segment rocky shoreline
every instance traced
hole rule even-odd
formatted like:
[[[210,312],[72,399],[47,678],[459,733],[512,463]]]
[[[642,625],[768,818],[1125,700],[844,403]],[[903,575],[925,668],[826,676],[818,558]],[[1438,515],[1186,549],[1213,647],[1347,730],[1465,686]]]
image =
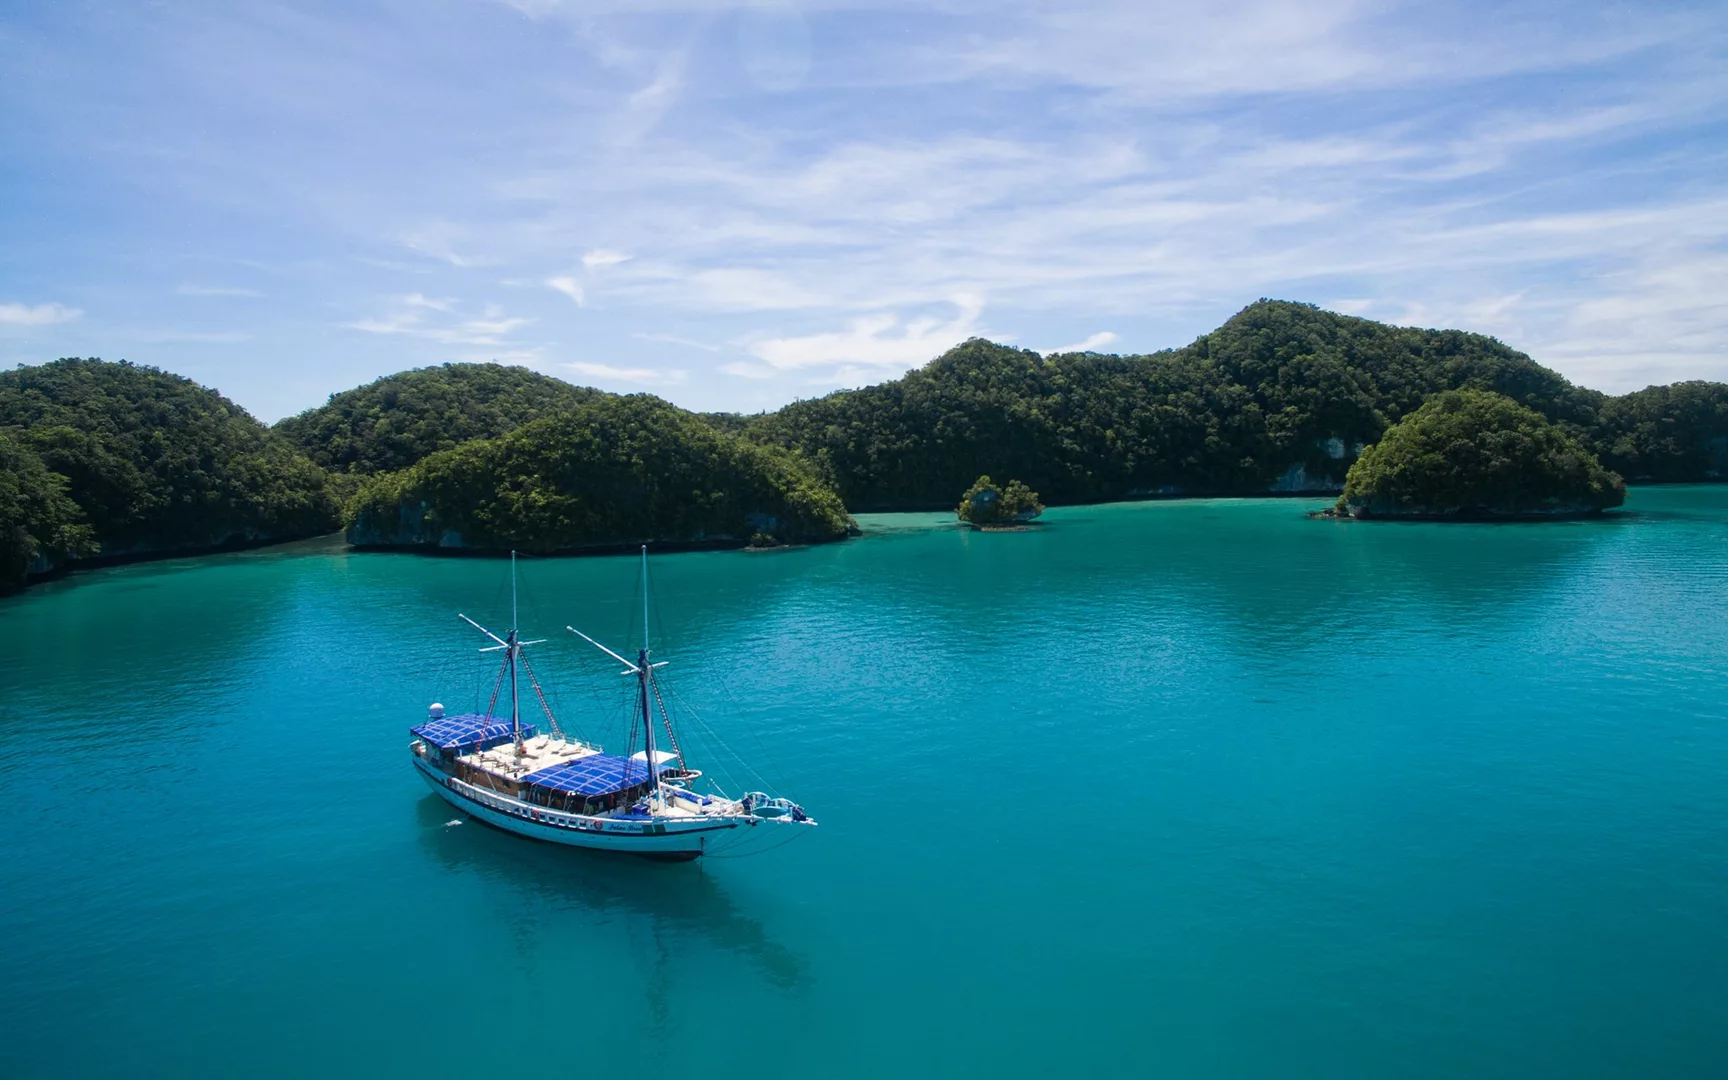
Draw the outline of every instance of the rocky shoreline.
[[[1602,508],[1586,506],[1566,506],[1540,510],[1502,511],[1479,506],[1475,507],[1435,508],[1431,507],[1372,511],[1333,507],[1311,512],[1306,516],[1315,519],[1374,521],[1403,521],[1476,523],[1558,521],[1606,517],[1610,512]]]

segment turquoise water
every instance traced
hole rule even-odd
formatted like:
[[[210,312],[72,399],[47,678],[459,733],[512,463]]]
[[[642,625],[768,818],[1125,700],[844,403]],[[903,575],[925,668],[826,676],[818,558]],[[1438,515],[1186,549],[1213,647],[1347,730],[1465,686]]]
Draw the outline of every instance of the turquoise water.
[[[349,553],[330,543],[92,572],[0,602],[0,789],[7,815],[0,873],[0,1075],[384,1075],[654,1069],[776,1076],[1719,1077],[1728,1056],[1728,487],[1636,489],[1624,515],[1595,523],[1464,527],[1306,521],[1296,501],[1197,501],[1060,509],[1034,533],[970,535],[929,514],[869,517],[865,539],[805,551],[668,555],[653,564],[667,678],[693,713],[687,749],[723,764],[737,750],[823,823],[791,845],[753,857],[670,867],[562,851],[463,823],[410,772],[405,731],[434,699],[468,709],[490,689],[478,638],[454,613],[508,622],[500,562]],[[563,720],[619,747],[627,679],[559,627],[568,621],[619,644],[633,632],[633,559],[525,561],[523,622]]]

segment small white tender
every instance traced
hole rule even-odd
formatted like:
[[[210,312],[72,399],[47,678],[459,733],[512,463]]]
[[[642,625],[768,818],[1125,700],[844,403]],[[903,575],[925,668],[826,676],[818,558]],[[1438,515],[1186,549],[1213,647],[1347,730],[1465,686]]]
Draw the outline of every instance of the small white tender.
[[[447,716],[441,704],[432,704],[426,722],[411,729],[412,763],[431,788],[455,807],[478,820],[519,835],[560,844],[672,860],[696,859],[736,831],[763,825],[816,825],[798,804],[759,791],[729,798],[685,764],[664,705],[659,709],[672,751],[655,749],[655,703],[661,702],[654,672],[665,663],[651,661],[648,643],[647,552],[643,547],[643,644],[632,661],[571,627],[565,628],[625,666],[622,673],[638,680],[636,703],[644,749],[624,757],[608,755],[598,746],[565,737],[521,649],[541,641],[521,641],[514,626],[501,638],[465,616],[458,616],[496,643],[481,652],[502,652],[503,660],[487,713]],[[549,735],[521,721],[517,669],[525,674],[548,721]],[[511,707],[508,719],[491,714],[508,680]],[[515,557],[512,553],[512,623],[515,619]]]

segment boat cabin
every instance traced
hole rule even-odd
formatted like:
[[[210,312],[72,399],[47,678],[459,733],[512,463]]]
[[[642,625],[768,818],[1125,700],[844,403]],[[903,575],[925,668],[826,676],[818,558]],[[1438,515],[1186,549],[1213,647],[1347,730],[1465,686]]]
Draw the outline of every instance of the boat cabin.
[[[443,772],[472,785],[552,809],[586,815],[608,814],[633,807],[651,788],[646,756],[641,752],[629,759],[605,754],[584,743],[541,735],[533,725],[521,725],[522,740],[519,751],[508,719],[479,714],[446,717],[437,715],[411,730],[414,752]],[[656,751],[656,772],[667,773],[676,756]]]

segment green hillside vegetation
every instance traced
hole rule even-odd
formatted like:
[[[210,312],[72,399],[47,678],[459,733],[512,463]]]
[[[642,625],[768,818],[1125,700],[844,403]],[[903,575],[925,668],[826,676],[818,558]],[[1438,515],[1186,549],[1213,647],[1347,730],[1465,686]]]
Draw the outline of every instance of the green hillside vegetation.
[[[560,412],[603,395],[521,367],[492,364],[450,363],[386,376],[364,386],[333,395],[326,404],[276,423],[275,430],[324,468],[338,473],[372,474],[405,468],[438,451],[450,449],[473,438],[495,438],[541,417]]]
[[[1462,520],[1570,516],[1594,513],[1623,504],[1626,489],[1620,477],[1604,468],[1582,441],[1537,413],[1500,394],[1475,390],[1442,392],[1390,429],[1352,465],[1336,510],[1351,517],[1414,517]]]
[[[1057,504],[1172,494],[1250,494],[1281,490],[1337,490],[1356,452],[1437,392],[1466,387],[1501,392],[1593,442],[1607,434],[1600,412],[1612,398],[1578,386],[1492,338],[1457,331],[1405,328],[1324,312],[1310,305],[1262,300],[1186,347],[1146,356],[1040,355],[974,339],[898,380],[797,403],[750,421],[749,436],[825,460],[852,510],[939,508],[980,473],[1016,475]],[[1656,455],[1677,466],[1668,475],[1704,480],[1697,468],[1709,439],[1728,434],[1728,424],[1698,412],[1658,422],[1677,448]],[[1648,402],[1648,411],[1666,419],[1676,403],[1674,393]],[[1649,453],[1636,425],[1624,435],[1638,453]],[[1725,387],[1708,383],[1718,403]]]
[[[1728,384],[1699,381],[1688,381],[1665,386],[1654,386],[1618,397],[1607,398],[1599,410],[1599,423],[1593,432],[1594,444],[1605,465],[1632,481],[1679,482],[1721,478],[1728,474]]]
[[[116,560],[312,536],[336,526],[347,501],[352,535],[365,544],[563,550],[656,538],[684,543],[813,539],[840,534],[851,510],[944,509],[979,476],[1010,476],[1057,504],[1158,496],[1339,491],[1357,456],[1436,394],[1463,389],[1498,393],[1533,411],[1631,481],[1701,481],[1728,477],[1728,384],[1690,381],[1615,397],[1577,386],[1495,339],[1457,331],[1396,327],[1283,301],[1260,301],[1185,347],[1143,356],[1040,355],[974,338],[901,378],[756,415],[687,413],[651,398],[620,398],[513,366],[456,363],[399,373],[344,393],[269,430],[215,392],[158,369],[75,359],[0,374],[0,588],[84,559]],[[512,437],[533,428],[544,442]]]
[[[962,496],[955,512],[960,521],[979,527],[1029,521],[1041,515],[1044,508],[1037,494],[1018,480],[1011,480],[1005,488],[998,487],[987,474],[979,477]]]
[[[7,435],[0,432],[0,593],[16,589],[33,569],[39,573],[74,556],[93,554],[96,549],[92,529],[82,522],[83,513],[66,493],[66,478],[48,470],[39,457]]]
[[[6,435],[23,470],[14,482],[31,493],[14,497],[38,516],[22,526],[46,561],[36,571],[49,570],[69,556],[126,557],[300,538],[330,531],[338,525],[338,508],[326,485],[325,473],[237,406],[212,390],[155,368],[89,359],[67,359],[0,373],[0,434]],[[49,491],[54,485],[77,506],[76,519],[88,532],[65,532],[74,519]],[[43,480],[30,463],[31,457],[60,480]]]
[[[623,397],[603,396],[495,439],[473,441],[432,455],[409,469],[373,478],[363,486],[352,505],[351,543],[361,546],[557,552],[657,541],[678,544],[732,544],[767,536],[784,543],[830,540],[847,535],[850,522],[840,498],[796,454],[746,442],[648,394]]]
[[[703,412],[695,414],[709,424],[719,430],[733,434],[743,434],[749,427],[753,419],[750,415],[733,412]]]

